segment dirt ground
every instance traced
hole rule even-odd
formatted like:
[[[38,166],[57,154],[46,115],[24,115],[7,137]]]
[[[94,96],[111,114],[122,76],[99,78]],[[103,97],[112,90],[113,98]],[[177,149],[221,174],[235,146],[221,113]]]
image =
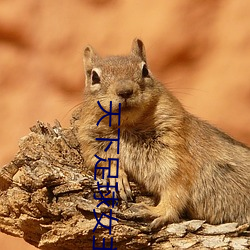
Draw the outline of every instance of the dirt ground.
[[[250,2],[229,0],[193,1],[178,0],[174,1],[157,0],[153,3],[149,0],[140,1],[90,0],[85,1],[73,0],[36,1],[30,0],[22,1],[0,1],[0,167],[10,161],[17,150],[19,138],[27,134],[30,128],[38,120],[53,123],[56,118],[67,127],[72,108],[81,103],[84,80],[82,60],[83,50],[87,44],[91,44],[100,55],[125,54],[129,52],[132,40],[136,37],[141,38],[146,45],[149,67],[156,77],[175,93],[190,112],[210,122],[244,143],[250,144],[250,17]],[[2,250],[30,250],[35,248],[18,239],[0,233],[0,244]]]

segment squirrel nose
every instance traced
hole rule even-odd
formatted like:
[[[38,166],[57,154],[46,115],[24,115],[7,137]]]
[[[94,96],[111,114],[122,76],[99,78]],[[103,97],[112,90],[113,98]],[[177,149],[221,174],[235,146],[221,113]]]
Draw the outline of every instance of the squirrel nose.
[[[127,99],[132,96],[133,92],[133,89],[121,89],[116,91],[118,96],[123,97],[121,98]]]

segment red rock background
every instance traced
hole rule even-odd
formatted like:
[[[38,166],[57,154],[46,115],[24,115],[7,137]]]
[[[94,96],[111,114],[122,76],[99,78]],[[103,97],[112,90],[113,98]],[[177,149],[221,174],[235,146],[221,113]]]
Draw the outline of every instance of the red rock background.
[[[18,139],[28,133],[30,128],[38,119],[45,122],[53,123],[55,118],[59,119],[63,125],[67,127],[71,108],[80,103],[84,82],[82,63],[83,48],[89,43],[102,55],[129,53],[132,39],[136,37],[142,38],[146,46],[149,64],[152,71],[163,82],[177,95],[188,110],[198,116],[211,122],[241,141],[250,144],[250,2],[229,0],[191,1],[180,0],[172,1],[160,0],[156,1],[146,0],[141,1],[89,0],[84,1],[76,0],[11,1],[0,0],[0,166],[6,164],[18,150]],[[1,249],[8,250],[27,250],[36,249],[21,240],[0,233],[0,241]]]

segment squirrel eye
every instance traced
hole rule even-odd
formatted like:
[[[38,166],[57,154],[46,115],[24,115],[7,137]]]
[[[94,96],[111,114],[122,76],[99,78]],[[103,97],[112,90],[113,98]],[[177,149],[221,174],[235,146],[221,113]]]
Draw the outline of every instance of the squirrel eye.
[[[101,83],[100,82],[100,78],[97,72],[93,70],[92,73],[91,79],[92,81],[92,85],[97,84]]]
[[[144,78],[149,77],[149,72],[147,68],[146,64],[144,64],[142,70],[142,75]]]

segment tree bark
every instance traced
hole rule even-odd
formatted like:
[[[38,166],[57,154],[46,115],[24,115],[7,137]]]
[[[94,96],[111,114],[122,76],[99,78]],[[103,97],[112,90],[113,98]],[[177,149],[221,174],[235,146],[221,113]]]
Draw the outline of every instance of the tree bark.
[[[107,229],[99,225],[94,233],[93,230],[97,223],[93,210],[95,209],[96,214],[99,219],[101,214],[110,210],[104,205],[97,207],[98,201],[94,199],[93,194],[98,192],[97,181],[94,180],[93,173],[87,169],[80,153],[80,147],[76,137],[77,125],[79,121],[79,110],[73,113],[71,124],[70,128],[62,128],[57,120],[53,126],[39,122],[31,128],[31,133],[20,140],[19,151],[11,162],[0,169],[0,231],[16,237],[21,237],[32,245],[45,250],[93,249],[93,235],[95,235],[95,247],[101,247],[104,237],[106,241],[106,249],[110,249],[111,236],[113,240],[113,248],[124,249],[250,249],[250,230],[249,225],[239,225],[235,223],[230,223],[218,225],[211,225],[199,220],[183,221],[179,223],[170,224],[155,232],[151,232],[148,228],[148,223],[141,220],[126,209],[127,204],[120,201],[118,206],[111,210],[118,221],[112,221],[112,231],[110,236]],[[140,190],[135,184],[131,183],[135,201],[141,201],[152,202],[151,197]],[[110,220],[103,217],[101,222],[106,225]]]

